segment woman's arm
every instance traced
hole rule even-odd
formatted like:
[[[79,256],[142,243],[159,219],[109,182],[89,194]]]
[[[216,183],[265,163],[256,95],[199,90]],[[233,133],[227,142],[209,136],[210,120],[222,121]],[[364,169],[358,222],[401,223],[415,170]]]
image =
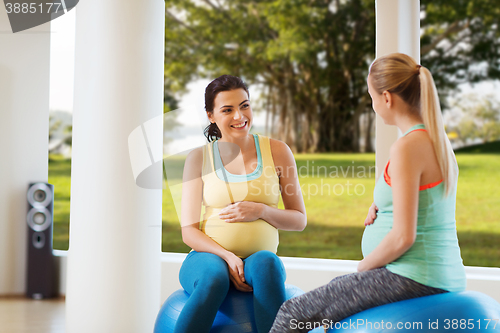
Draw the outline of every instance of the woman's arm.
[[[400,140],[393,145],[391,152],[390,172],[393,197],[393,225],[391,230],[374,250],[359,263],[358,267],[358,271],[364,271],[382,267],[397,259],[407,251],[414,243],[416,236],[418,205],[418,200],[420,179],[423,168],[422,158],[412,149],[411,142],[404,140]]]
[[[280,172],[280,188],[285,210],[272,207],[262,203],[251,202],[247,201],[237,202],[228,206],[219,212],[219,217],[227,222],[244,222],[253,221],[257,219],[262,219],[278,229],[285,230],[293,230],[302,231],[305,227],[307,223],[306,213],[300,186],[298,179],[297,170],[294,157],[288,145],[278,140],[270,139],[271,150],[275,166]]]
[[[262,212],[261,218],[277,228],[284,230],[292,230],[301,231],[307,226],[307,217],[302,194],[298,178],[298,174],[295,159],[292,152],[286,143],[276,140],[270,139],[272,155],[275,166],[279,171],[280,177],[280,186],[281,194],[284,206],[284,210],[268,206],[265,206]]]
[[[245,283],[243,261],[233,253],[225,249],[199,230],[199,225],[201,217],[201,210],[203,183],[201,177],[201,172],[203,160],[203,153],[201,148],[192,151],[186,158],[183,175],[182,195],[181,204],[181,216],[182,236],[184,243],[197,252],[208,252],[220,256],[228,265],[230,274],[230,278],[238,290],[245,291],[252,291],[251,287]]]

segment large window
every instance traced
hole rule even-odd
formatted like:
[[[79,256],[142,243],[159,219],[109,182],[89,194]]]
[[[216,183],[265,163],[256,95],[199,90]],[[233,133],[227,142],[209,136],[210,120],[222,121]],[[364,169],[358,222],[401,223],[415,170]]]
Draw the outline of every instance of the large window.
[[[316,154],[300,153],[295,154],[309,224],[303,232],[280,232],[280,243],[278,254],[282,256],[346,259],[361,259],[360,243],[364,227],[363,222],[371,202],[375,179],[380,170],[375,170],[375,153],[337,153],[333,152]],[[465,265],[500,267],[500,250],[497,245],[500,241],[500,228],[498,224],[500,213],[500,200],[497,185],[500,181],[500,144],[496,142],[457,151],[457,159],[460,169],[459,186],[457,200],[457,227]],[[72,94],[72,65],[64,63],[64,59],[73,59],[72,29],[57,27],[72,18],[75,11],[53,21],[51,76],[51,151],[49,163],[49,182],[55,186],[54,239],[54,249],[68,250],[69,239],[71,143],[71,114],[72,102],[59,102]],[[190,250],[182,241],[179,221],[169,188],[165,187],[163,194],[163,232],[162,249],[166,252],[186,252]],[[176,94],[179,105],[196,99],[198,109],[203,109],[203,89],[206,84],[206,79],[202,85],[195,88],[189,84],[187,90],[194,90],[193,94]],[[278,105],[269,94],[258,103],[256,109],[271,110]],[[237,44],[227,44],[225,50],[230,53],[238,49]],[[267,134],[262,124],[254,128],[254,133]],[[325,62],[325,54],[318,53],[318,64]],[[356,90],[364,90],[362,85],[351,87]],[[172,101],[172,95],[166,94],[166,101]],[[267,114],[261,113],[259,117],[266,120]],[[252,98],[259,100],[259,94],[252,94]],[[60,90],[66,86],[70,91]],[[61,50],[65,47],[69,54]]]

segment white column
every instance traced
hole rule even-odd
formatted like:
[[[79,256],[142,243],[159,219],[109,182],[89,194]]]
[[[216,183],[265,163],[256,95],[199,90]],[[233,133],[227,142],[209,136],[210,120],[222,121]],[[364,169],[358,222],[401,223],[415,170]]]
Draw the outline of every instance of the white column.
[[[0,9],[0,295],[9,294],[24,294],[26,286],[26,248],[27,228],[26,224],[27,204],[26,194],[29,182],[37,181],[46,182],[48,177],[48,144],[49,96],[50,36],[50,27],[49,23],[18,33],[12,33],[5,7],[1,4]]]
[[[68,257],[66,311],[67,333],[152,332],[155,318],[160,305],[160,271],[162,190],[143,189],[136,185],[128,153],[128,136],[134,129],[163,112],[164,0],[106,0],[81,0],[76,9],[75,71],[71,200],[70,241]],[[162,130],[160,125],[156,130],[147,134],[150,140],[162,140]],[[162,172],[160,163],[156,173],[161,183]],[[152,154],[162,154],[160,143]]]
[[[420,0],[376,0],[376,57],[396,52],[407,54],[411,56],[418,62],[420,62]],[[389,158],[389,149],[393,142],[397,140],[398,136],[398,129],[394,126],[385,125],[382,119],[377,114],[376,119],[376,167],[380,176]]]

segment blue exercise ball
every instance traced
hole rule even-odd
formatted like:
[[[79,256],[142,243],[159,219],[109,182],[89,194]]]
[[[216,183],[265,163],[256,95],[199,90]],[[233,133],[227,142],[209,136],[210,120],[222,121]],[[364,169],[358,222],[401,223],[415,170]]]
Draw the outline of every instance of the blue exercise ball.
[[[491,331],[500,332],[500,304],[492,298],[480,292],[467,291],[463,292],[454,292],[422,297],[391,303],[366,310],[351,316],[331,326],[328,332],[385,333],[398,331],[419,332],[433,332],[476,332]]]
[[[231,287],[214,320],[210,333],[248,333],[257,332],[254,316],[253,301],[253,294],[239,291]],[[179,289],[170,295],[170,296],[164,303],[160,310],[155,323],[154,333],[169,333],[173,332],[177,319],[189,296],[183,289]],[[285,284],[286,300],[305,293],[299,288],[292,285]]]

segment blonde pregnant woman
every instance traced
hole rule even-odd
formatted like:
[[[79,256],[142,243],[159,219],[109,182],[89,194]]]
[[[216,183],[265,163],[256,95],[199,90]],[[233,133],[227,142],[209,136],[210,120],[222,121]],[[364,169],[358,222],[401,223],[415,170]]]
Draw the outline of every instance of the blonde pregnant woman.
[[[397,126],[404,135],[391,146],[390,159],[383,174],[378,180],[374,190],[374,203],[365,222],[366,227],[362,242],[363,259],[358,266],[358,272],[333,279],[326,285],[287,301],[282,305],[270,333],[307,332],[308,323],[322,322],[325,318],[329,323],[335,323],[351,315],[376,306],[417,297],[464,290],[466,279],[457,238],[455,214],[457,167],[453,152],[445,133],[435,86],[430,72],[406,55],[397,53],[381,57],[374,61],[369,72],[367,83],[374,111],[388,124]],[[303,325],[290,325],[299,322]]]
[[[306,213],[298,181],[294,157],[288,146],[282,142],[249,133],[253,118],[248,89],[240,78],[224,74],[210,83],[205,90],[205,108],[211,124],[204,130],[209,144],[192,151],[187,157],[184,168],[181,217],[183,241],[193,249],[188,255],[182,265],[179,276],[182,286],[190,295],[177,321],[175,332],[203,333],[209,332],[217,312],[231,285],[242,292],[253,292],[256,325],[259,333],[268,333],[279,308],[285,300],[284,282],[286,275],[282,262],[276,255],[278,244],[278,230],[303,230],[306,225]],[[281,194],[285,210],[276,208]],[[200,220],[203,205],[204,213]]]

